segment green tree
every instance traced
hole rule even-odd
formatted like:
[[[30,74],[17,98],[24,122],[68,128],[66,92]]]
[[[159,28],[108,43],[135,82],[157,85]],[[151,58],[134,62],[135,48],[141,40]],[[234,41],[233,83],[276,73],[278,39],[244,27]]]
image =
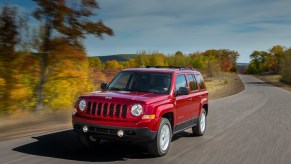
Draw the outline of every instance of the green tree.
[[[261,74],[264,72],[266,72],[270,69],[266,66],[268,66],[268,62],[267,64],[268,59],[270,56],[271,55],[267,52],[263,51],[254,51],[250,56],[252,65],[251,63],[250,65],[251,67],[255,67],[255,71],[256,69],[258,73]]]
[[[174,56],[174,66],[187,66],[188,65],[186,57],[181,51],[177,51]]]
[[[196,53],[190,54],[190,58],[192,67],[196,69],[202,69],[206,67],[206,58],[201,54],[203,53],[198,53],[200,52]]]
[[[291,84],[291,48],[287,49],[284,53],[284,59],[282,65],[282,74],[281,81],[282,81],[288,84]]]

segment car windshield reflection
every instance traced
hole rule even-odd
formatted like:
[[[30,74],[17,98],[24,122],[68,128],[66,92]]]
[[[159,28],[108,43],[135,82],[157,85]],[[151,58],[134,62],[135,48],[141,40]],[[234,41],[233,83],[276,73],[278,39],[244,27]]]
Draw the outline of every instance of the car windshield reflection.
[[[142,92],[146,92],[162,94],[169,94],[170,90],[171,82],[171,74],[165,73],[153,73],[145,72],[147,73],[137,72],[120,72],[114,79],[111,83],[108,88],[108,90],[115,91],[129,91]]]

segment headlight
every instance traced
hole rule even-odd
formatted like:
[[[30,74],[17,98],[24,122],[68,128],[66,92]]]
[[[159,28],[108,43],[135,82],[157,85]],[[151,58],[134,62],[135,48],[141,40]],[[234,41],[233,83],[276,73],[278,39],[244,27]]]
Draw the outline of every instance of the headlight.
[[[131,108],[131,113],[133,116],[137,116],[136,117],[141,115],[143,111],[143,109],[141,105],[139,104],[134,104]]]
[[[84,111],[86,107],[86,101],[85,100],[81,100],[79,103],[79,109],[82,111]]]

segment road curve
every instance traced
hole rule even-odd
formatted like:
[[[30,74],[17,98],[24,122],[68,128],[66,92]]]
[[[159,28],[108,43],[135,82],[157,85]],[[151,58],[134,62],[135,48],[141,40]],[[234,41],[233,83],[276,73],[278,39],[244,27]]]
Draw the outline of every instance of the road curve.
[[[82,148],[77,142],[75,133],[71,130],[60,131],[47,134],[35,135],[2,142],[0,142],[0,164],[17,163],[28,164],[39,163],[43,164],[50,163],[60,163],[64,164],[101,162],[99,163],[134,163],[145,164],[178,163],[225,164],[229,163],[234,164],[240,163],[255,164],[291,163],[291,92],[286,91],[268,84],[251,76],[245,75],[239,75],[245,85],[245,90],[235,95],[211,101],[210,102],[207,131],[205,135],[201,137],[190,137],[190,130],[174,136],[169,153],[165,156],[160,158],[152,158],[141,148],[135,145],[126,144],[111,142],[103,142],[98,149],[89,151]]]

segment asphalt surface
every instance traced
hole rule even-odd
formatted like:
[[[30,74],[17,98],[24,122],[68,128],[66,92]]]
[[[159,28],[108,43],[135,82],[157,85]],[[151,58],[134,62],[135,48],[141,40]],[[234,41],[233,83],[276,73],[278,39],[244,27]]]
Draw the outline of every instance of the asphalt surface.
[[[205,135],[201,137],[190,137],[191,130],[186,131],[174,136],[169,153],[165,156],[160,158],[153,158],[147,154],[145,150],[139,146],[113,142],[103,142],[98,149],[89,151],[82,148],[77,141],[75,133],[71,130],[60,131],[47,134],[42,134],[0,142],[0,164],[17,163],[28,164],[63,163],[90,163],[94,162],[113,163],[135,163],[144,164],[179,163],[228,164],[226,163],[237,164],[243,163],[250,164],[291,164],[291,92],[286,91],[268,84],[253,77],[246,75],[240,75],[241,78],[245,85],[245,90],[235,95],[211,101],[210,102],[207,130]]]

